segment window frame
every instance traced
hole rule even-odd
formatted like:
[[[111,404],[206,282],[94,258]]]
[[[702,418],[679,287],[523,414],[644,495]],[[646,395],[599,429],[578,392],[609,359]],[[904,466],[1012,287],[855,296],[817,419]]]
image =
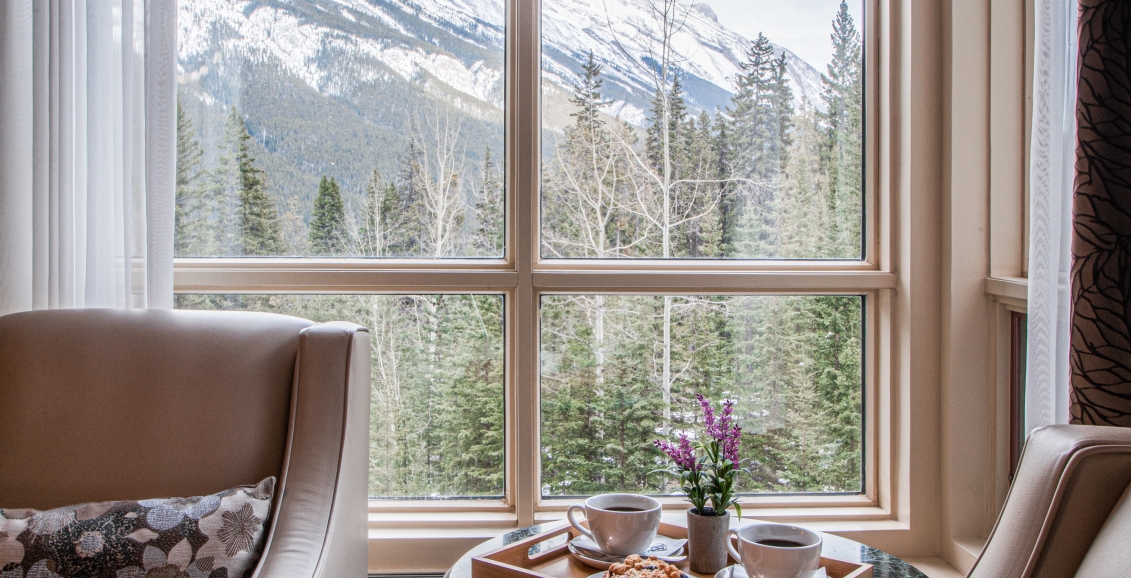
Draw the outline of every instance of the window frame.
[[[859,260],[708,260],[698,261],[541,259],[540,255],[541,57],[541,1],[507,0],[505,140],[506,144],[505,247],[502,259],[175,258],[174,293],[291,293],[384,294],[407,293],[488,293],[504,295],[505,407],[505,500],[373,500],[369,501],[371,568],[397,570],[374,562],[374,540],[395,532],[413,543],[444,541],[450,548],[518,526],[559,519],[572,499],[541,498],[539,452],[538,306],[541,294],[600,292],[627,294],[742,294],[765,295],[832,294],[864,295],[864,491],[861,495],[749,496],[742,499],[744,514],[766,519],[801,520],[849,529],[892,530],[909,528],[907,504],[912,473],[902,443],[910,435],[909,410],[901,409],[913,386],[900,365],[909,351],[910,318],[899,292],[907,280],[897,271],[910,224],[899,220],[900,201],[908,201],[912,184],[899,178],[898,171],[927,153],[900,139],[911,128],[910,74],[911,46],[932,40],[911,30],[912,4],[906,0],[863,0],[865,165],[864,170],[864,258]],[[687,502],[675,497],[662,499],[666,516],[681,515]]]

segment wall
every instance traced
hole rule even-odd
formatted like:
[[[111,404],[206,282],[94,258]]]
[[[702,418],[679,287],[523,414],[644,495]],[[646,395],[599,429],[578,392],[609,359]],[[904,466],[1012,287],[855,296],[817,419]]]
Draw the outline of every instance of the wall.
[[[950,0],[943,5],[943,141],[940,351],[940,517],[939,556],[963,572],[973,564],[994,523],[1008,487],[1008,426],[1008,395],[1004,395],[1003,363],[1008,363],[1008,314],[1005,303],[1015,306],[1023,272],[1026,95],[1025,84],[1026,0]],[[983,290],[983,286],[1008,286],[1013,297],[1002,299]]]

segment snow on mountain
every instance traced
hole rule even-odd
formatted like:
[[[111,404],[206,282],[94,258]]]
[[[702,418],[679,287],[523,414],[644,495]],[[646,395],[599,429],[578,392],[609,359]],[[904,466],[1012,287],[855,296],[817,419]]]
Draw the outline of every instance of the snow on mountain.
[[[503,0],[398,0],[268,1],[194,0],[180,2],[179,27],[180,73],[186,77],[207,72],[208,67],[237,67],[240,57],[259,62],[276,62],[281,70],[327,96],[345,96],[354,86],[395,75],[405,82],[417,82],[435,96],[458,94],[471,101],[454,104],[480,118],[496,117],[503,104],[503,51],[505,44],[505,5]],[[648,65],[658,60],[658,27],[647,0],[544,0],[543,5],[543,81],[569,92],[590,49],[604,66],[606,94],[614,100],[609,111],[641,125],[655,86]],[[674,37],[675,61],[692,108],[709,110],[727,103],[750,40],[723,26],[707,4],[697,4],[678,14],[682,25]],[[795,94],[819,104],[820,73],[785,48],[774,45],[777,53],[785,52]]]
[[[552,50],[544,50],[543,63],[544,74],[557,84],[570,87],[577,67],[569,61],[584,61],[589,50],[593,50],[596,60],[603,63],[605,75],[625,88],[636,99],[650,100],[655,84],[650,66],[660,61],[662,23],[651,8],[649,0],[546,0],[543,4],[543,43]],[[684,87],[692,104],[702,110],[724,105],[734,89],[734,78],[738,74],[751,40],[723,26],[707,3],[676,8],[673,42],[674,52],[673,63],[681,71]],[[820,73],[785,48],[774,45],[776,55],[786,52],[788,70],[795,94],[819,102]]]
[[[324,18],[298,13],[289,4],[265,5],[225,0],[194,0],[180,3],[179,24],[179,58],[181,65],[198,62],[231,65],[243,57],[259,61],[274,60],[282,71],[299,79],[320,92],[332,95],[342,94],[353,84],[371,81],[390,71],[409,81],[419,79],[422,72],[430,75],[456,91],[497,107],[502,107],[502,66],[484,66],[483,60],[469,63],[452,54],[405,42],[412,35],[400,18],[379,4],[356,0],[339,0],[339,9],[332,12],[323,9]],[[464,22],[461,31],[482,41],[501,42],[501,35],[477,34],[473,22]],[[376,62],[382,65],[374,67],[356,66],[358,62]],[[449,22],[460,21],[459,13],[452,9]],[[192,70],[180,70],[181,74],[193,74]],[[346,58],[326,58],[335,54]],[[342,24],[352,25],[348,31]]]

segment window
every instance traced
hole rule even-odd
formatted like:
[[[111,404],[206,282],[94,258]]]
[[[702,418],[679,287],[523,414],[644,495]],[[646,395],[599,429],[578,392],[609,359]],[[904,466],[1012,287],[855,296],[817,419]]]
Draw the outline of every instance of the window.
[[[671,482],[648,474],[665,463],[650,441],[694,427],[693,393],[737,400],[752,474],[742,482],[752,502],[768,503],[785,493],[795,505],[877,504],[874,412],[879,319],[885,316],[894,277],[881,269],[872,132],[872,39],[862,0],[801,3],[742,0],[544,0],[540,3],[497,0],[348,0],[238,5],[210,0],[180,0],[176,272],[177,307],[253,309],[356,322],[374,330],[370,491],[377,511],[398,498],[504,511],[511,526],[564,508],[568,497],[613,490],[671,494]]]

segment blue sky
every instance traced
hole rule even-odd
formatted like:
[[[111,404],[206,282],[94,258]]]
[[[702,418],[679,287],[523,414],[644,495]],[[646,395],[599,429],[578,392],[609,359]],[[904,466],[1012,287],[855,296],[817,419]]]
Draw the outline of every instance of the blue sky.
[[[721,23],[749,38],[756,38],[759,30],[773,42],[789,49],[823,73],[831,54],[830,32],[832,20],[839,8],[840,0],[700,0],[705,2],[715,11]],[[848,7],[858,29],[862,30],[861,12],[863,0],[848,0]]]

